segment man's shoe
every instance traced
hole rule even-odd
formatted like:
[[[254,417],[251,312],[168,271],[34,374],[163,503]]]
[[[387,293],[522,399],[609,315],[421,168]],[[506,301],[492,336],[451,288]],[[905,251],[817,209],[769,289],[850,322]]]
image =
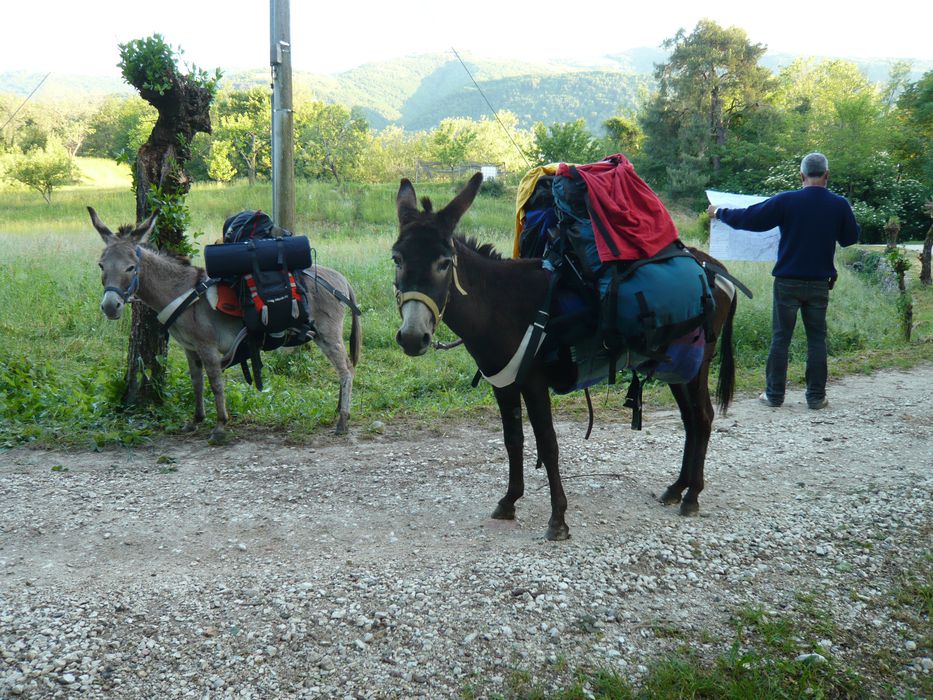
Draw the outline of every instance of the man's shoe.
[[[762,392],[758,398],[761,403],[769,407],[780,407],[782,403],[777,403],[770,400],[765,392]]]
[[[813,403],[808,404],[809,409],[814,410],[818,410],[827,407],[829,403],[827,398],[824,397],[818,401]]]

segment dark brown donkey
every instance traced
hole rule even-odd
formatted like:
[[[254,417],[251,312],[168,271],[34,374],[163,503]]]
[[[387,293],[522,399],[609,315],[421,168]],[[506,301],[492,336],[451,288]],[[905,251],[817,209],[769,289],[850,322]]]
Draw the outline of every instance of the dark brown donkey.
[[[483,178],[478,173],[448,205],[435,213],[428,198],[422,200],[423,210],[419,210],[414,188],[409,180],[402,179],[396,202],[401,232],[391,251],[396,267],[396,285],[402,324],[396,339],[407,355],[414,356],[426,353],[440,319],[463,340],[465,347],[486,377],[499,372],[513,357],[546,294],[550,278],[537,259],[503,259],[492,248],[454,234],[456,225],[473,201]],[[687,433],[680,476],[659,498],[664,505],[681,502],[680,513],[687,515],[699,512],[698,497],[704,485],[703,469],[714,415],[708,385],[709,366],[720,334],[723,339],[717,393],[720,409],[725,412],[731,399],[734,383],[732,326],[735,309],[735,291],[731,284],[717,282],[714,288],[716,307],[713,340],[707,344],[698,376],[688,383],[671,385]],[[523,439],[521,401],[525,404],[534,434],[539,460],[544,464],[549,482],[552,509],[546,538],[558,541],[570,537],[565,515],[567,503],[558,468],[558,447],[552,418],[547,369],[537,359],[520,387],[515,384],[493,389],[501,414],[509,467],[508,489],[491,516],[498,519],[514,519],[516,502],[523,494]],[[712,260],[697,250],[693,252],[707,260]]]

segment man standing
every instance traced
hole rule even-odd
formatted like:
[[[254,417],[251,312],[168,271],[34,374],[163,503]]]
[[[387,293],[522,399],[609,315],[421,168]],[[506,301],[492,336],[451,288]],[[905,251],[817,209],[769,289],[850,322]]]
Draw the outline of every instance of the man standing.
[[[738,229],[763,232],[779,226],[780,232],[777,261],[772,271],[773,277],[772,339],[766,369],[766,390],[758,398],[769,407],[780,407],[784,401],[789,348],[799,310],[805,328],[808,348],[806,367],[806,400],[810,409],[822,409],[828,405],[825,392],[827,379],[826,316],[829,294],[837,275],[833,262],[837,242],[844,247],[857,243],[860,232],[848,200],[827,189],[829,171],[827,158],[822,153],[811,153],[803,158],[800,168],[801,189],[779,193],[765,201],[743,209],[708,207],[708,215]]]

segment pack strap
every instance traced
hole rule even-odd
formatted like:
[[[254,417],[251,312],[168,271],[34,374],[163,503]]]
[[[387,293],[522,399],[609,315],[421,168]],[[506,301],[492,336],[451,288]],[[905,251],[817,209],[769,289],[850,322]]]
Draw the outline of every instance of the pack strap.
[[[304,274],[312,280],[314,284],[322,286],[325,290],[350,309],[353,316],[361,316],[362,312],[359,308],[349,297],[322,278],[305,270]]]
[[[518,349],[503,369],[492,375],[487,376],[479,369],[478,374],[495,387],[501,388],[516,383],[519,372],[523,359],[527,356],[534,357],[544,340],[546,334],[542,332],[535,333],[536,327],[533,322],[528,327]],[[537,345],[533,345],[533,337],[537,338]]]
[[[642,428],[643,406],[643,389],[645,384],[650,376],[645,378],[645,380],[640,380],[637,373],[633,369],[631,382],[623,406],[632,409],[632,418],[631,429],[640,431]]]
[[[555,272],[551,276],[545,298],[542,307],[537,311],[535,319],[527,328],[521,343],[515,353],[503,369],[494,375],[488,376],[479,371],[482,376],[492,385],[500,388],[514,383],[522,384],[538,351],[546,337],[546,329],[550,315],[550,308],[559,275]]]
[[[231,366],[236,360],[235,359],[241,344],[246,338],[248,331],[244,325],[240,330],[230,348],[221,360],[221,369],[224,370]],[[251,384],[251,380],[247,376],[247,382]]]
[[[217,284],[220,280],[216,278],[205,278],[198,282],[193,289],[187,291],[178,296],[159,312],[157,319],[166,332],[184,312],[205,295],[209,288]]]
[[[753,294],[750,289],[720,265],[708,261],[704,261],[699,263],[704,269],[712,271],[717,277],[721,277],[727,280],[746,295],[749,299],[753,299]]]

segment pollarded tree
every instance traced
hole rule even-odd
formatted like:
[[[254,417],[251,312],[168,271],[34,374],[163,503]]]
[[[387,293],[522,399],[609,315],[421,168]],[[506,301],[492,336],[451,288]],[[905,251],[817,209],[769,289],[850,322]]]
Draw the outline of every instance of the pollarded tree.
[[[919,259],[921,263],[920,278],[921,283],[925,285],[929,285],[933,284],[933,272],[931,272],[931,257],[933,257],[933,222],[927,230]],[[933,219],[933,200],[928,200],[925,205],[925,209],[928,215]]]
[[[664,47],[672,50],[669,60],[657,66],[655,76],[658,81],[658,91],[651,100],[645,114],[663,117],[658,123],[646,118],[641,120],[646,136],[645,149],[648,155],[655,151],[673,151],[679,156],[674,162],[693,168],[705,163],[714,178],[720,169],[720,155],[734,126],[758,108],[765,98],[771,82],[771,72],[757,64],[767,47],[750,43],[744,30],[734,27],[726,29],[711,20],[703,19],[689,35],[682,29],[672,38],[664,42]]]
[[[197,132],[211,132],[210,107],[220,75],[218,70],[212,76],[192,66],[187,73],[181,73],[178,64],[180,52],[167,44],[159,33],[120,45],[120,67],[125,80],[139,91],[141,97],[156,109],[158,116],[147,141],[139,148],[133,169],[137,221],[142,221],[158,208],[162,212],[149,242],[159,248],[181,254],[194,252],[185,232],[189,219],[185,198],[191,184],[184,167],[190,156],[191,141]],[[130,404],[161,400],[167,356],[167,339],[153,311],[140,304],[134,304],[124,402]]]

